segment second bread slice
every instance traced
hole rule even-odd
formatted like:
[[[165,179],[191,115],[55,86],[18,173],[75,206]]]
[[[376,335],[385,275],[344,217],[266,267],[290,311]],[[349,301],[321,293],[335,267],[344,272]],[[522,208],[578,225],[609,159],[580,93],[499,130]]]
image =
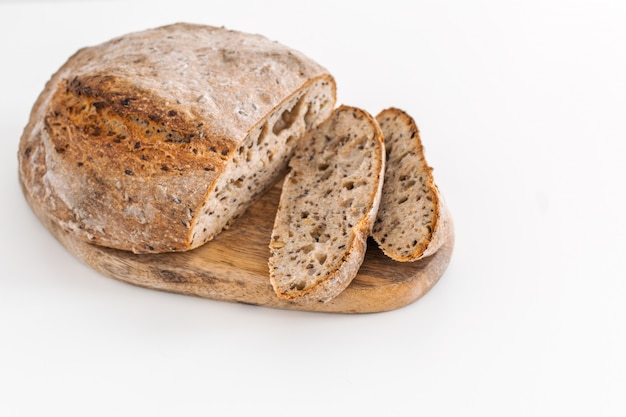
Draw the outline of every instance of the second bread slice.
[[[367,238],[371,231],[380,200],[384,171],[384,146],[382,133],[376,121],[365,111],[352,107],[342,106],[335,111],[330,118],[316,129],[305,136],[297,146],[290,162],[290,171],[285,179],[270,243],[270,281],[277,295],[301,303],[325,302],[333,298],[346,288],[357,273],[364,258]]]
[[[432,176],[432,168],[427,165],[417,126],[412,118],[402,110],[391,108],[381,112],[376,118],[385,136],[386,158],[386,170],[383,191],[379,210],[372,234],[385,254],[397,261],[406,262],[414,261],[431,255],[437,251],[444,242],[447,232],[447,209]]]

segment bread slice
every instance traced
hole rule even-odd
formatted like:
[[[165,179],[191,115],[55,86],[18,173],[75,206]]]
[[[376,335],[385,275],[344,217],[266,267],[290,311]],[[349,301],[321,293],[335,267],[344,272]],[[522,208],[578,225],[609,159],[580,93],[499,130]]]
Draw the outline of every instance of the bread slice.
[[[379,203],[384,175],[384,146],[382,134],[377,123],[367,112],[353,107],[341,106],[319,127],[305,136],[297,146],[289,165],[291,170],[285,178],[270,243],[271,256],[269,260],[270,280],[277,295],[303,304],[328,301],[345,289],[357,273],[364,258],[367,237],[370,233]]]
[[[381,112],[376,118],[384,134],[386,153],[386,170],[380,206],[374,226],[372,235],[386,255],[397,261],[407,262],[417,260],[435,253],[444,242],[446,223],[446,206],[434,182],[431,168],[426,161],[417,126],[412,118],[402,110],[391,108]]]
[[[300,53],[264,37],[210,26],[179,23],[122,36],[102,44],[79,50],[54,74],[35,104],[21,139],[18,157],[20,180],[29,201],[38,201],[51,220],[71,235],[94,244],[141,253],[183,251],[197,247],[210,240],[242,214],[250,204],[283,175],[294,146],[303,134],[327,118],[335,107],[335,82],[326,69]]]

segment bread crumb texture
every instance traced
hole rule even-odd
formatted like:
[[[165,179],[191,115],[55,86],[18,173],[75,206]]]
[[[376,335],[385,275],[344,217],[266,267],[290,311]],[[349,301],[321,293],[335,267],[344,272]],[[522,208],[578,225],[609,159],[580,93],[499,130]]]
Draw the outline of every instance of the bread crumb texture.
[[[385,137],[386,159],[386,170],[380,206],[373,229],[372,235],[385,254],[398,261],[413,261],[434,253],[444,241],[439,238],[441,226],[442,202],[433,178],[432,169],[426,161],[417,126],[412,118],[403,111],[392,108],[382,112],[376,117]]]
[[[97,46],[81,49],[54,74],[35,104],[21,140],[19,154],[20,180],[31,201],[38,201],[53,221],[75,236],[95,244],[141,253],[189,250],[213,238],[236,219],[266,189],[274,183],[283,171],[299,138],[329,116],[335,104],[335,83],[326,70],[300,53],[263,37],[209,26],[177,24],[122,36]]]
[[[366,239],[370,232],[379,201],[384,169],[382,134],[374,120],[365,111],[344,106],[337,109],[329,119],[309,134],[297,145],[294,155],[289,164],[291,170],[285,179],[270,244],[271,256],[269,261],[271,282],[278,296],[300,302],[317,302],[332,299],[345,288],[356,274],[364,256]]]

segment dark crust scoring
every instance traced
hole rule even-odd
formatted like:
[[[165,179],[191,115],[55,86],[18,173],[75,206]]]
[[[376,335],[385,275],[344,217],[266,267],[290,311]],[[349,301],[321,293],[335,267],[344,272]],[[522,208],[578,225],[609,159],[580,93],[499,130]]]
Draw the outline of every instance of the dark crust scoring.
[[[44,121],[44,128],[52,146],[49,150],[60,161],[56,165],[63,177],[76,179],[74,190],[82,190],[83,195],[72,200],[73,216],[64,220],[87,224],[91,222],[77,218],[83,213],[102,213],[102,231],[96,225],[89,227],[90,241],[97,244],[101,242],[109,227],[131,230],[139,219],[144,235],[157,235],[166,228],[170,241],[166,250],[175,251],[185,249],[187,235],[195,209],[201,204],[208,187],[222,170],[235,143],[232,139],[209,135],[204,129],[204,123],[179,106],[165,103],[154,93],[143,91],[125,80],[108,75],[91,75],[62,81],[51,99]],[[199,180],[204,186],[182,191],[177,185],[183,178]],[[155,250],[155,243],[145,242],[146,251]],[[167,216],[155,216],[151,213],[167,213]],[[150,213],[146,211],[148,201]]]

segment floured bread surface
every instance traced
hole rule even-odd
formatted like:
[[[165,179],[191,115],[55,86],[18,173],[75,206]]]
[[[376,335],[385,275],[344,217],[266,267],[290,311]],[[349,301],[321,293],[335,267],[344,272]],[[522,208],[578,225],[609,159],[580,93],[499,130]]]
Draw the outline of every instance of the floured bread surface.
[[[411,117],[400,109],[391,108],[381,112],[376,118],[384,134],[386,153],[386,169],[381,202],[373,230],[372,235],[386,255],[397,261],[413,261],[432,254],[443,244],[443,234],[445,222],[442,218],[445,207],[434,181],[431,168],[426,161],[417,126]]]
[[[374,119],[364,111],[357,108],[342,106],[333,113],[330,118],[315,130],[306,135],[298,145],[289,164],[291,170],[285,179],[270,244],[271,255],[269,262],[271,282],[278,296],[302,303],[322,302],[330,300],[346,288],[358,271],[364,257],[367,237],[370,233],[379,203],[384,173],[384,147],[382,133]]]
[[[196,247],[211,239],[231,223],[266,189],[280,177],[299,137],[328,117],[335,105],[335,82],[324,68],[296,51],[260,36],[214,27],[181,23],[125,35],[100,45],[81,49],[54,74],[35,104],[21,139],[18,156],[20,181],[30,201],[36,201],[53,221],[68,233],[91,243],[140,253],[182,251]]]

